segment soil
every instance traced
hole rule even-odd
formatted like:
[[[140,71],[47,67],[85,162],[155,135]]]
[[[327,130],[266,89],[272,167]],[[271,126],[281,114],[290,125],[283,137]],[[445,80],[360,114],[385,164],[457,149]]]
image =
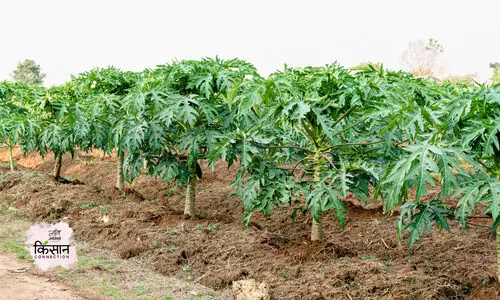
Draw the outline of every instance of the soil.
[[[19,171],[9,172],[6,164],[0,168],[0,201],[12,201],[21,211],[23,215],[34,221],[65,220],[73,228],[76,238],[113,251],[123,258],[145,261],[156,272],[201,284],[216,290],[230,290],[233,281],[252,278],[269,286],[272,299],[492,299],[499,298],[499,285],[496,280],[496,259],[495,240],[488,227],[488,220],[478,219],[475,225],[464,231],[456,221],[451,221],[451,232],[439,232],[435,227],[432,235],[424,237],[411,248],[406,247],[406,239],[399,245],[396,238],[395,224],[397,216],[384,214],[377,204],[365,208],[351,199],[347,199],[348,215],[345,228],[340,230],[333,215],[324,216],[325,243],[319,244],[309,242],[311,216],[297,215],[294,225],[290,222],[291,208],[283,207],[273,212],[269,218],[255,213],[248,229],[242,225],[243,207],[230,184],[238,166],[229,167],[223,162],[216,162],[213,173],[206,163],[202,165],[204,177],[199,181],[197,188],[197,202],[198,218],[188,219],[183,218],[183,199],[185,188],[174,183],[167,183],[144,176],[139,177],[122,192],[115,189],[115,157],[103,157],[98,153],[77,153],[74,159],[64,155],[62,174],[70,184],[56,181],[49,175],[55,160],[49,155],[44,160],[34,153],[24,157],[14,151]],[[0,160],[6,161],[4,150],[0,155]]]
[[[0,254],[0,299],[17,299],[21,300],[46,299],[82,299],[82,296],[77,294],[66,286],[59,283],[50,273],[40,272],[31,265],[23,263],[11,256]]]

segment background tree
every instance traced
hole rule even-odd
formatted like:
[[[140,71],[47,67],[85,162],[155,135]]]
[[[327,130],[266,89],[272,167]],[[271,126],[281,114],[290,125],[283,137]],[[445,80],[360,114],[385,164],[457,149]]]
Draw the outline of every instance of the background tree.
[[[383,66],[383,64],[379,62],[365,61],[366,62],[361,62],[361,63],[354,67],[352,68],[355,69],[361,69],[366,68],[370,66],[377,69]]]
[[[410,42],[407,51],[406,49],[402,56],[403,63],[407,68],[409,73],[419,77],[436,77],[442,69],[439,59],[444,50],[443,46],[435,39],[430,38],[427,42],[420,40]]]
[[[491,79],[492,83],[500,83],[500,62],[496,62],[494,63],[490,63],[490,68],[494,69],[493,70],[493,75]]]
[[[18,62],[17,67],[11,75],[13,80],[29,84],[43,84],[43,80],[47,74],[41,72],[40,66],[35,61],[27,58],[24,62]]]
[[[476,73],[470,73],[472,74],[456,75],[450,75],[444,78],[443,80],[452,83],[462,83],[473,84],[478,76],[478,74]]]

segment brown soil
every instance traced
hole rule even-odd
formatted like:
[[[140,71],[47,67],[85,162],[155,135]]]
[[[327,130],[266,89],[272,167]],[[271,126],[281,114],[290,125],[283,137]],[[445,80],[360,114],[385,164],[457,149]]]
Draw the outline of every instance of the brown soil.
[[[419,241],[410,250],[405,243],[398,245],[395,232],[395,216],[384,215],[379,208],[366,209],[356,204],[348,204],[348,216],[345,228],[340,230],[333,215],[324,216],[324,225],[326,240],[322,245],[309,243],[310,216],[297,215],[294,225],[290,221],[291,208],[282,208],[275,211],[270,218],[255,213],[247,230],[241,224],[243,209],[242,204],[229,185],[237,166],[228,169],[224,162],[217,162],[214,173],[204,164],[204,176],[197,188],[197,207],[200,217],[196,219],[186,219],[182,216],[184,187],[143,176],[137,179],[123,192],[115,190],[114,158],[107,157],[103,159],[96,153],[92,155],[77,154],[74,159],[64,156],[62,173],[69,181],[78,180],[85,184],[64,184],[54,181],[49,174],[54,162],[50,154],[44,161],[35,153],[26,157],[16,156],[21,171],[7,173],[7,164],[0,169],[0,200],[13,201],[25,216],[33,220],[65,220],[73,227],[76,237],[118,253],[121,257],[145,261],[157,272],[198,283],[217,290],[230,289],[232,281],[249,278],[267,282],[273,299],[460,299],[495,299],[499,294],[499,286],[496,280],[496,260],[495,241],[484,220],[466,230],[460,229],[458,222],[452,221],[450,233],[437,231]],[[102,220],[104,216],[110,219],[107,223]],[[23,168],[36,168],[36,171]]]
[[[50,273],[37,271],[31,264],[22,263],[10,256],[0,254],[0,299],[17,299],[21,300],[44,299],[82,299],[82,295],[78,295],[67,287],[57,282],[56,276]]]

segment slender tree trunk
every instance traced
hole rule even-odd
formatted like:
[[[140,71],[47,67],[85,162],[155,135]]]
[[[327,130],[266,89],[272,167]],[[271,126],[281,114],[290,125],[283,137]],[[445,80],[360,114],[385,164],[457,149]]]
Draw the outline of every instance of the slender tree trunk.
[[[55,163],[53,175],[56,180],[59,179],[61,173],[62,159],[62,154],[55,154]]]
[[[316,241],[320,242],[323,241],[323,236],[324,238],[323,231],[323,226],[321,218],[318,223],[313,217],[312,223],[311,232],[311,241],[315,242]]]
[[[196,214],[195,204],[196,198],[196,187],[197,179],[196,166],[197,162],[195,161],[191,164],[190,169],[190,176],[186,191],[186,193],[184,215],[193,216],[197,215]]]
[[[494,152],[494,165],[493,170],[494,176],[498,179],[500,179],[500,150],[495,149]],[[499,144],[500,142],[500,134],[499,136]]]
[[[497,269],[498,267],[497,274],[497,279],[499,283],[500,281],[500,226],[497,226],[496,231],[496,238],[497,258]],[[495,171],[495,177],[500,180],[500,150],[495,150],[494,153],[494,160],[495,168],[494,173]],[[500,134],[498,131],[497,133],[497,137],[500,142]]]
[[[13,151],[12,147],[13,148],[11,143],[9,143],[8,146],[9,154],[9,158],[10,170],[13,171],[15,170],[15,166],[13,158]]]
[[[117,170],[117,175],[116,188],[119,190],[123,190],[124,188],[124,179],[123,170],[124,154],[123,152],[119,152],[117,158],[117,162],[116,166]]]
[[[143,170],[144,174],[148,174],[149,172],[148,167],[148,163],[146,159],[143,159]]]
[[[496,239],[497,257],[497,277],[499,283],[500,281],[500,226],[497,226],[496,231]]]
[[[314,242],[322,242],[323,240],[323,231],[322,216],[320,211],[320,214],[319,219],[317,222],[313,217],[311,229],[311,241]],[[313,180],[316,183],[320,181],[320,176],[322,165],[322,161],[321,157],[315,157],[315,161],[316,163],[314,167]]]

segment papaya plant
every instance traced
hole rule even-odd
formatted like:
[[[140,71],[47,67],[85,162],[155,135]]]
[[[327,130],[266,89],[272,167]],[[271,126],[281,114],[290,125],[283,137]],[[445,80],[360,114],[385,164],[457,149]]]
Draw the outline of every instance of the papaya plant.
[[[88,152],[92,148],[101,150],[107,155],[116,150],[117,156],[117,160],[116,169],[117,173],[116,188],[120,190],[124,189],[123,161],[127,150],[127,142],[133,134],[129,134],[125,125],[128,120],[127,111],[122,108],[123,100],[142,75],[139,73],[122,71],[114,67],[96,68],[72,78],[72,81],[77,88],[81,95],[82,113],[76,126],[77,132],[81,132],[86,136],[82,138],[81,149]]]
[[[74,87],[71,83],[67,83],[59,86],[54,86],[46,90],[45,94],[35,98],[32,104],[29,115],[27,117],[32,124],[31,129],[25,137],[27,142],[23,149],[24,152],[37,151],[44,157],[50,151],[54,153],[55,162],[53,175],[56,180],[59,180],[61,176],[62,158],[63,154],[68,152],[73,156],[80,142],[81,134],[75,130],[75,124],[79,117],[82,110],[78,95],[75,91]]]
[[[226,100],[233,87],[253,76],[257,76],[255,68],[248,63],[237,59],[227,60],[206,58],[200,61],[188,60],[160,66],[153,70],[145,71],[143,80],[124,102],[123,108],[131,118],[121,126],[127,128],[128,147],[130,154],[126,160],[128,178],[132,178],[140,174],[142,161],[146,161],[148,172],[155,177],[160,177],[167,181],[176,180],[186,186],[184,214],[188,216],[196,216],[196,183],[202,176],[200,161],[207,158],[213,150],[213,146],[230,123],[230,113]]]
[[[423,126],[435,128],[432,133],[421,138],[413,144],[404,147],[405,153],[398,162],[391,165],[379,185],[379,190],[383,195],[387,210],[396,210],[401,204],[401,213],[398,221],[397,230],[400,238],[403,231],[409,230],[408,242],[411,247],[426,231],[431,232],[433,222],[440,228],[449,231],[448,218],[457,218],[466,229],[468,219],[474,216],[476,211],[480,209],[493,220],[492,230],[496,232],[498,260],[498,277],[500,281],[500,197],[500,178],[499,174],[500,146],[500,87],[481,85],[476,86],[460,85],[449,87],[442,85],[441,89],[448,90],[450,98],[443,99],[439,117]],[[429,201],[422,198],[428,194],[428,186],[437,186],[438,190]],[[407,202],[410,189],[415,189],[415,196],[412,202]],[[458,201],[456,205],[448,205],[450,198]]]
[[[259,80],[248,86],[234,98],[232,105],[237,113],[247,115],[250,110],[259,118],[255,125],[240,127],[229,133],[222,139],[217,151],[223,156],[233,153],[239,154],[242,166],[234,182],[246,209],[244,222],[248,223],[253,212],[259,211],[268,216],[275,207],[283,205],[294,205],[292,220],[298,211],[312,213],[311,241],[323,240],[322,217],[328,211],[333,211],[340,226],[345,224],[346,209],[343,203],[350,194],[364,204],[369,200],[371,189],[377,186],[387,166],[398,160],[404,153],[403,145],[413,143],[417,136],[426,134],[432,129],[425,124],[434,122],[440,115],[434,112],[433,105],[446,96],[436,85],[429,81],[415,78],[407,73],[389,71],[369,65],[351,71],[335,64],[324,67],[289,68],[271,75],[267,80]]]
[[[26,102],[29,97],[30,92],[29,91],[30,87],[27,85],[22,83],[6,82],[0,82],[0,141],[8,147],[9,155],[9,164],[11,171],[15,171],[15,164],[13,158],[13,148],[21,139],[23,135],[23,124],[27,113]]]
[[[310,211],[312,215],[311,240],[320,242],[323,238],[322,219],[324,212],[333,210],[340,226],[344,225],[346,211],[342,201],[350,190],[354,190],[358,197],[365,200],[369,192],[368,187],[374,184],[378,176],[375,161],[362,160],[354,156],[358,154],[370,155],[383,149],[384,140],[375,134],[366,134],[373,130],[369,120],[361,120],[363,107],[376,96],[371,88],[360,89],[356,78],[351,75],[348,70],[334,64],[323,68],[313,68],[295,69],[286,67],[284,71],[272,74],[267,80],[260,81],[260,88],[254,85],[247,87],[246,101],[242,101],[242,97],[235,97],[233,105],[240,114],[246,115],[248,110],[241,109],[241,103],[255,102],[248,106],[259,118],[255,125],[238,128],[240,138],[231,138],[233,142],[220,145],[222,153],[228,152],[228,148],[238,149],[242,166],[234,182],[246,209],[244,222],[248,223],[253,212],[259,211],[266,215],[280,205],[295,205],[294,214],[298,211]],[[355,126],[359,131],[354,133]]]

